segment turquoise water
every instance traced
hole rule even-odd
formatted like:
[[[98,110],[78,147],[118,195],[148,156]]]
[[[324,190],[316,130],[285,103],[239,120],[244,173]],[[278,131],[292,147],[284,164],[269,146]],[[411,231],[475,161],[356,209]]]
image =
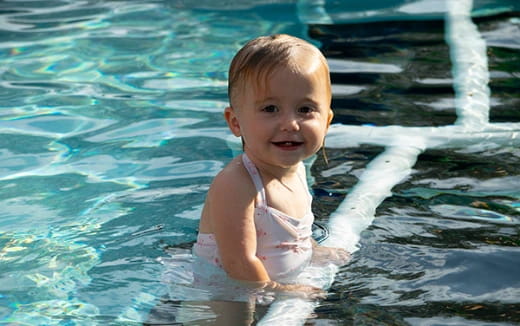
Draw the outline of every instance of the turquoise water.
[[[5,1],[0,4],[0,323],[11,325],[138,325],[144,321],[173,322],[179,302],[169,302],[161,315],[153,313],[168,300],[171,275],[170,255],[184,255],[196,236],[199,213],[211,179],[236,153],[239,146],[229,135],[221,114],[226,104],[226,69],[234,53],[250,38],[281,31],[305,38],[320,46],[331,63],[334,94],[335,123],[380,126],[444,126],[456,122],[452,74],[439,1],[393,2],[367,1],[354,7],[330,0],[322,9],[306,3],[240,2],[229,6],[202,0],[195,5],[184,1]],[[456,147],[428,149],[420,155],[412,175],[394,188],[393,193],[377,210],[377,219],[363,232],[352,262],[341,269],[326,301],[321,301],[309,323],[372,325],[508,325],[520,323],[520,258],[519,254],[520,152],[517,146],[484,142]],[[520,8],[515,1],[476,1],[475,22],[487,44],[491,97],[490,123],[520,122],[519,104],[520,74]],[[353,187],[369,162],[382,150],[381,146],[362,144],[327,150],[328,166],[320,153],[312,166],[315,213],[323,224]],[[199,309],[193,316],[212,320]]]

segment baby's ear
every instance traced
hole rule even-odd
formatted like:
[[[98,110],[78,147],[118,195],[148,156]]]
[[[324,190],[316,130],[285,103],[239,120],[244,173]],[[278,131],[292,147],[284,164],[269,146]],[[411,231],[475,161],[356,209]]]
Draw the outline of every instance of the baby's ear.
[[[224,112],[224,116],[229,128],[236,137],[240,137],[241,135],[240,126],[235,111],[232,107],[226,107],[225,111]]]
[[[333,109],[329,109],[327,124],[327,128],[329,127],[331,123],[334,116],[334,114],[332,110]]]

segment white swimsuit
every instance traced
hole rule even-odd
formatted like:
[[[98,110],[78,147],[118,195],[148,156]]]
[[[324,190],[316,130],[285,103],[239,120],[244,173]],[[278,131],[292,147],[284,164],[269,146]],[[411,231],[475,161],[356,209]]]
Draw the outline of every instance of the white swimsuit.
[[[267,205],[265,191],[262,181],[257,169],[244,152],[242,158],[243,162],[253,181],[257,191],[254,220],[257,234],[257,246],[256,255],[263,263],[271,279],[279,281],[292,279],[296,276],[309,264],[312,254],[312,225],[314,218],[311,209],[312,197],[309,193],[309,204],[307,213],[300,219],[295,218]],[[193,248],[194,255],[205,260],[222,269],[218,248],[213,234],[199,233],[197,240]],[[298,174],[304,186],[308,188],[305,176],[305,170],[302,164],[299,174]]]

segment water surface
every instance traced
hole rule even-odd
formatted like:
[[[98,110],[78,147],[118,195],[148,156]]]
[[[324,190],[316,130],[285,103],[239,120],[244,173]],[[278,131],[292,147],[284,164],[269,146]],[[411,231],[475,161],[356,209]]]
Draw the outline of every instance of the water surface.
[[[189,5],[181,1],[3,1],[0,12],[0,320],[7,325],[136,325],[150,319],[150,312],[168,297],[168,266],[162,263],[173,253],[186,252],[196,237],[199,213],[212,177],[237,153],[238,146],[229,135],[221,112],[226,105],[227,67],[234,53],[249,39],[258,35],[284,32],[305,38],[320,46],[330,61],[334,91],[335,123],[382,126],[388,125],[434,127],[454,124],[456,120],[452,74],[441,9],[425,6],[432,1],[371,3],[347,10],[335,1],[325,6],[333,25],[321,15],[313,16],[293,2],[268,4],[244,2],[236,8],[216,7],[212,2]],[[378,208],[376,221],[361,235],[360,247],[351,263],[341,269],[327,299],[320,303],[310,324],[422,325],[508,325],[520,322],[519,243],[519,148],[478,142],[462,148],[428,149],[420,156],[411,176],[393,189],[393,194]],[[520,31],[518,5],[510,1],[476,2],[477,25],[487,44],[491,97],[490,123],[519,122]],[[361,145],[327,150],[328,166],[320,152],[312,167],[315,214],[324,224],[374,157],[383,150],[379,145]],[[157,322],[176,319],[174,315],[153,316]]]

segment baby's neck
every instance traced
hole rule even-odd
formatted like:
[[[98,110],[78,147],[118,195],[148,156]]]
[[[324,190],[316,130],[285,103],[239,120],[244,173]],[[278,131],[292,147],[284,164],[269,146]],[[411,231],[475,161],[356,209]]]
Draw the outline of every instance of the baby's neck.
[[[265,170],[260,170],[259,168],[259,172],[262,177],[262,178],[266,184],[270,182],[275,181],[277,182],[292,193],[296,192],[295,191],[294,181],[297,176],[296,171],[292,171],[284,173],[283,175],[279,176],[273,174],[269,171]]]
[[[278,179],[283,185],[283,180],[291,179],[296,176],[300,167],[301,162],[291,166],[280,166],[269,164],[264,161],[260,158],[260,159],[248,154],[249,159],[253,162],[260,174],[266,178],[271,179]]]

